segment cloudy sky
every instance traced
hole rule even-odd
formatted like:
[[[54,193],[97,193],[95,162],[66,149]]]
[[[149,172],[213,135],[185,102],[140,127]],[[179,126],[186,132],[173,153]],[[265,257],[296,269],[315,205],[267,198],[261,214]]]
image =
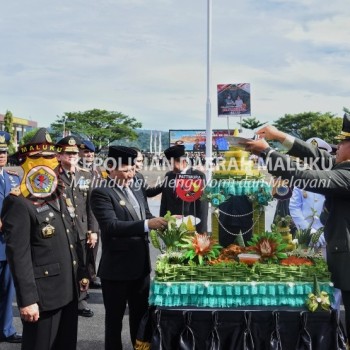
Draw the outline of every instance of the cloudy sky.
[[[145,129],[163,130],[174,129],[206,129],[207,39],[207,0],[17,0],[1,2],[0,9],[0,114],[10,110],[15,116],[35,120],[42,126],[47,126],[65,112],[82,111],[95,108],[121,112],[140,121]],[[211,95],[213,128],[227,128],[227,118],[217,118],[216,85],[224,83],[251,83],[252,116],[262,121],[273,121],[287,113],[292,114],[308,111],[331,112],[342,117],[342,107],[350,107],[350,8],[348,0],[248,0],[244,1],[224,0],[212,0],[212,74]],[[237,118],[231,117],[228,124],[232,128],[236,127]]]

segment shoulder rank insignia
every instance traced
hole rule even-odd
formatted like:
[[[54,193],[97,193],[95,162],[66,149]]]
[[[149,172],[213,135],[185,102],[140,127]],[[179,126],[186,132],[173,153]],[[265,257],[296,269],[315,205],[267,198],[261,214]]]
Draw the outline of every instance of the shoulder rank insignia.
[[[10,192],[11,195],[19,196],[21,193],[20,186],[18,186],[13,188],[12,188]]]

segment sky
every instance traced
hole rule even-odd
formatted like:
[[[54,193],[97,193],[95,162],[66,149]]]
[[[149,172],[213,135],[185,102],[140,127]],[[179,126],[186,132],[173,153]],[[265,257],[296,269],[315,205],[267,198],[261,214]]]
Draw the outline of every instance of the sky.
[[[207,0],[18,0],[0,2],[0,114],[10,110],[14,116],[38,121],[39,127],[47,127],[66,112],[83,111],[95,108],[121,112],[141,122],[143,129],[166,131],[170,129],[204,129],[208,127],[206,111],[207,91]],[[343,116],[343,107],[350,108],[350,8],[348,0],[249,0],[242,1],[225,0],[212,0],[211,83],[209,87],[211,107],[211,125],[214,129],[238,127],[239,117],[217,117],[216,84],[251,83],[251,116],[271,123],[284,115],[312,111]]]

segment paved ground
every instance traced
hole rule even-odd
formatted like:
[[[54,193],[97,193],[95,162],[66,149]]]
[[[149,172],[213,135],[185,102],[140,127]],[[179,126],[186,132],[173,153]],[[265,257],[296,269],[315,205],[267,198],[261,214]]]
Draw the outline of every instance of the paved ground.
[[[93,289],[89,291],[90,296],[89,301],[90,308],[94,311],[95,315],[94,317],[90,318],[79,317],[78,345],[77,350],[104,350],[104,308],[101,290]],[[128,315],[127,312],[124,318],[122,338],[123,338],[124,350],[132,350],[128,329]],[[275,210],[275,203],[271,203],[267,208],[266,213],[266,229],[269,231]],[[159,215],[160,196],[148,200],[151,211],[154,215]],[[153,171],[144,173],[150,183],[154,183],[159,175],[162,178],[164,171]],[[15,316],[14,322],[18,332],[21,332],[22,327],[15,301],[13,305]],[[20,350],[20,345],[18,344],[0,343],[0,350]],[[154,264],[158,251],[157,251],[151,247],[151,259],[153,264]],[[341,315],[341,319],[344,320],[344,312],[342,307]]]

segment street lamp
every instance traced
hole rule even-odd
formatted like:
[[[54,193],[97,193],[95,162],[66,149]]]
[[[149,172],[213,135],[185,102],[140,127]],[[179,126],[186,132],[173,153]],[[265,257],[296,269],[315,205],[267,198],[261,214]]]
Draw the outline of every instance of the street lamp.
[[[65,133],[67,132],[65,132],[66,120],[66,116],[63,116],[63,133],[62,137],[64,138],[65,137]]]

